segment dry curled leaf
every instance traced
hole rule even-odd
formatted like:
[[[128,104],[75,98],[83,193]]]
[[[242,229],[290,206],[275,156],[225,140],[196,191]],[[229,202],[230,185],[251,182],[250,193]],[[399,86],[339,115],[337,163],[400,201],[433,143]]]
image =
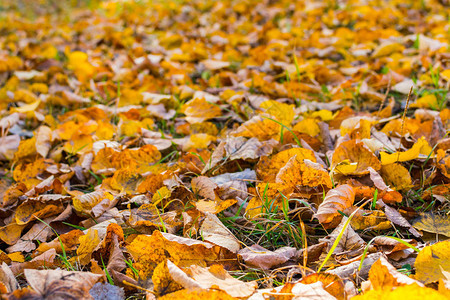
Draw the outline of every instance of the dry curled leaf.
[[[348,185],[340,185],[327,193],[323,201],[320,205],[315,215],[315,216],[319,221],[325,228],[333,228],[337,226],[340,222],[342,218],[341,212],[353,205],[355,197],[355,192],[352,186]]]
[[[214,265],[208,268],[204,268],[199,266],[194,265],[186,270],[187,275],[172,275],[175,281],[187,289],[196,289],[194,288],[208,289],[213,288],[221,290],[233,297],[249,297],[256,289],[257,285],[253,282],[243,282],[234,278],[220,265]],[[177,268],[172,262],[168,261],[169,270],[170,274],[180,274],[180,270],[176,270]]]
[[[292,247],[282,247],[274,251],[268,250],[258,245],[252,245],[251,247],[247,247],[239,251],[238,253],[245,263],[245,264],[263,269],[264,270],[268,270],[272,268],[282,264],[286,262],[292,258],[297,254],[297,250]]]

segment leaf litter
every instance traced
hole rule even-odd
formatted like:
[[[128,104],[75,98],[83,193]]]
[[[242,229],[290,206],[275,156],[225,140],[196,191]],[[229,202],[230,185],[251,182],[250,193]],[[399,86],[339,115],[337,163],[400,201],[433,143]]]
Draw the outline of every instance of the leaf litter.
[[[75,1],[3,1],[0,6],[0,283],[1,299],[60,298],[93,299],[202,299],[378,299],[446,299],[450,296],[448,244],[450,215],[450,121],[449,98],[450,76],[448,1],[348,1],[344,2],[314,1]]]

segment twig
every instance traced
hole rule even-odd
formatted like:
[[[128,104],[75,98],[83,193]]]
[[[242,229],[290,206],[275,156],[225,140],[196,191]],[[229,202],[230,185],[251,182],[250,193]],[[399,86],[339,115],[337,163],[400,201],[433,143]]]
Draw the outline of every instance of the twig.
[[[406,115],[407,109],[408,109],[411,96],[413,88],[413,86],[411,86],[407,99],[406,105],[403,113],[401,127],[401,131],[400,140],[398,148],[398,151],[400,151],[401,141],[402,136],[403,138],[404,131],[404,127]]]

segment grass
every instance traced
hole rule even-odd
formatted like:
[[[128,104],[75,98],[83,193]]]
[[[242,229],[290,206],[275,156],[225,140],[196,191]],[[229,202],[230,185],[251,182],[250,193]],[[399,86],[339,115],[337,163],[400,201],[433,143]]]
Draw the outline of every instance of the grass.
[[[283,128],[284,128],[290,132],[292,134],[295,141],[297,145],[301,148],[303,148],[300,141],[293,131],[288,127],[280,122],[272,118],[263,116],[263,118],[270,120],[282,126],[280,130],[281,132],[281,137],[283,134]]]
[[[56,231],[56,230],[52,228],[49,224],[39,218],[35,216],[36,219],[41,222],[53,231],[57,237],[60,243],[62,251],[62,254],[58,254],[59,259],[60,259],[68,271],[69,270],[74,271],[76,270],[73,266],[69,260],[63,243],[59,235]]]
[[[221,215],[220,218],[226,227],[231,230],[244,245],[249,244],[257,244],[270,250],[274,250],[284,246],[290,246],[299,248],[303,247],[305,242],[304,229],[299,230],[299,221],[293,218],[301,209],[293,209],[289,207],[289,201],[285,196],[280,193],[281,197],[281,206],[276,203],[280,201],[280,198],[274,199],[269,199],[266,194],[267,186],[262,196],[262,204],[260,212],[256,217],[248,218],[241,216],[244,202],[240,207],[234,216],[227,216]],[[302,201],[292,201],[300,205]]]
[[[325,258],[319,267],[317,271],[318,272],[320,272],[323,267],[324,267],[331,256],[334,252],[339,243],[343,236],[353,217],[358,211],[360,209],[369,201],[366,201],[363,205],[359,206],[347,219],[343,227],[339,233],[332,246],[328,252]]]

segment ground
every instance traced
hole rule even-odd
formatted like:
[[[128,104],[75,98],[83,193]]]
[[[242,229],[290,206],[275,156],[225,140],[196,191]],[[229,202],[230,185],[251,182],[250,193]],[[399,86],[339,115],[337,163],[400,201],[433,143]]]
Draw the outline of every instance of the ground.
[[[450,258],[448,252],[450,232],[450,108],[450,13],[448,1],[284,1],[229,0],[219,1],[50,1],[6,1],[0,3],[0,263],[0,297],[5,299],[46,298],[104,299],[181,298],[253,299],[314,297],[322,299],[398,299],[448,298],[450,294]]]

